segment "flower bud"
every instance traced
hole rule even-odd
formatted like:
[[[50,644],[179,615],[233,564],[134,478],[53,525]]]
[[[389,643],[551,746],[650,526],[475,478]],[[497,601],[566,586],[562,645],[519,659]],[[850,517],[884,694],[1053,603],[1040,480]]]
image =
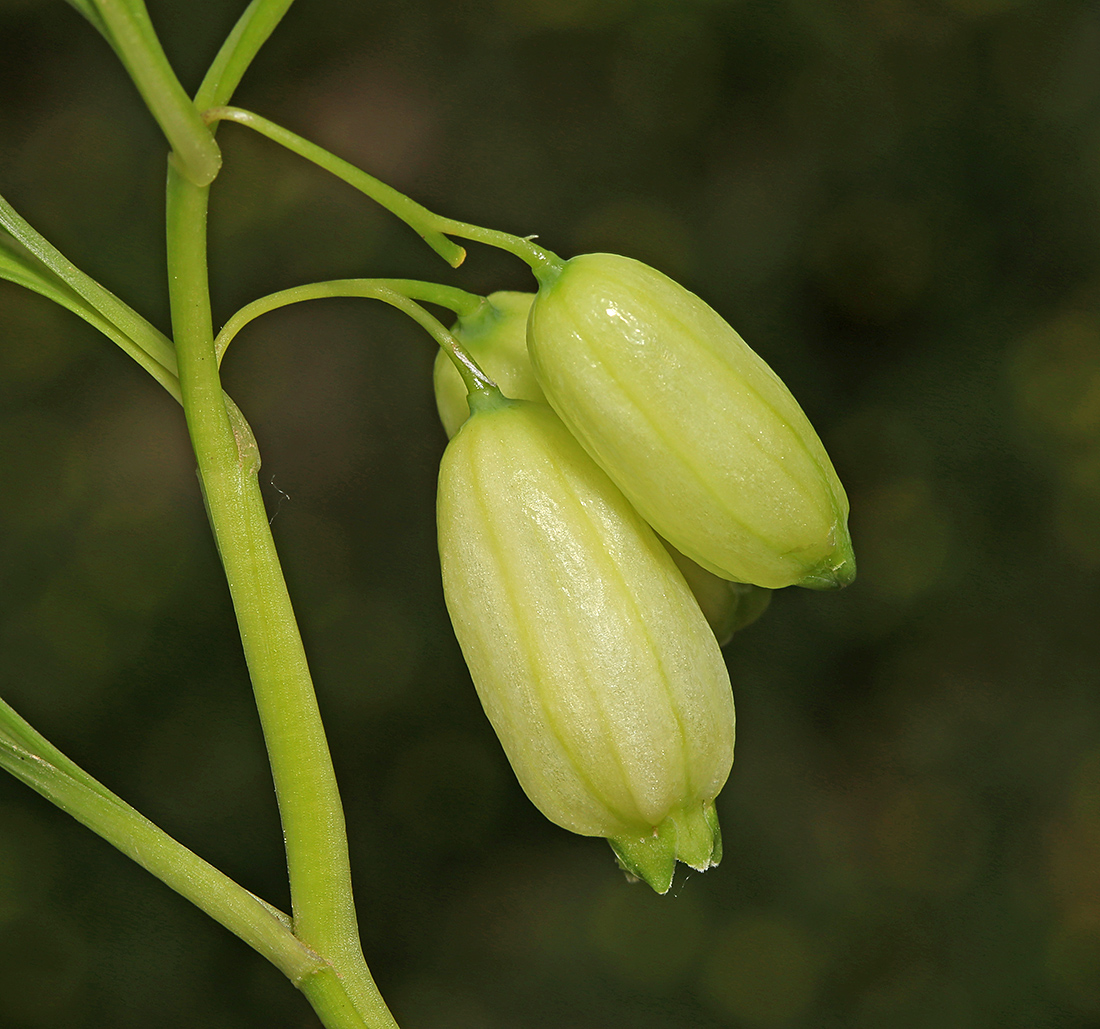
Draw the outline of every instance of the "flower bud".
[[[535,294],[505,291],[491,294],[473,315],[460,317],[451,331],[467,352],[498,385],[505,397],[546,402],[537,380],[527,352],[525,323]],[[440,349],[437,353],[433,371],[434,389],[438,411],[448,437],[452,437],[469,415],[466,386],[447,353]]]
[[[819,588],[844,586],[854,577],[855,565],[847,527],[848,501],[828,456],[804,413],[782,382],[713,309],[668,277],[637,261],[615,255],[589,254],[538,271],[541,287],[529,316],[528,345],[537,378],[549,401],[578,440],[656,530],[684,554],[721,577],[775,589],[793,584]]]
[[[500,292],[487,297],[487,303],[472,316],[459,319],[452,332],[485,373],[496,382],[506,397],[546,402],[535,376],[526,345],[526,320],[535,294]],[[720,645],[724,646],[736,631],[755,621],[768,607],[771,591],[721,578],[706,570],[662,540],[694,594]],[[466,386],[448,355],[440,349],[435,362],[433,381],[437,408],[448,437],[453,437],[469,415]]]
[[[661,893],[669,888],[676,859],[703,870],[720,859],[720,836],[713,802],[730,772],[734,743],[734,707],[728,676],[718,645],[686,583],[658,538],[546,405],[505,399],[496,394],[473,394],[473,413],[447,447],[440,469],[437,516],[444,593],[457,637],[486,712],[528,797],[550,820],[578,834],[608,837],[622,865]]]

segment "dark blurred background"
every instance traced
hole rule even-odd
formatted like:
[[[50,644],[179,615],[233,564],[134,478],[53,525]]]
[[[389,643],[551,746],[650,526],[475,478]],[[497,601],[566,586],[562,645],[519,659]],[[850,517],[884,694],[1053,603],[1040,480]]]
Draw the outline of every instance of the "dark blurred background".
[[[346,803],[365,953],[403,1029],[1093,1028],[1100,1016],[1100,7],[1085,0],[370,0],[298,0],[234,98],[372,171],[445,215],[529,235],[563,255],[609,249],[648,260],[712,302],[785,379],[818,428],[850,492],[860,578],[842,595],[782,591],[765,617],[726,648],[740,714],[738,760],[719,802],[727,855],[717,871],[681,874],[666,898],[625,883],[605,842],[575,837],[546,822],[524,798],[481,711],[443,609],[434,538],[434,480],[444,441],[430,394],[431,342],[399,314],[364,301],[317,301],[264,317],[233,343],[224,379],[260,438],[265,489],[312,663]],[[289,904],[274,799],[226,590],[205,522],[179,408],[116,348],[49,302],[0,282],[0,693],[56,744],[178,838],[276,905]],[[0,1027],[313,1027],[306,1001],[243,944],[22,785],[0,777]],[[0,191],[69,257],[167,330],[162,231],[164,144],[103,40],[60,0],[0,0]],[[477,246],[453,273],[407,229],[349,188],[238,126],[225,125],[210,226],[217,321],[260,294],[309,280],[374,274],[425,277],[483,291],[532,287],[517,261]],[[155,1],[149,7],[186,86],[193,89],[244,0]]]

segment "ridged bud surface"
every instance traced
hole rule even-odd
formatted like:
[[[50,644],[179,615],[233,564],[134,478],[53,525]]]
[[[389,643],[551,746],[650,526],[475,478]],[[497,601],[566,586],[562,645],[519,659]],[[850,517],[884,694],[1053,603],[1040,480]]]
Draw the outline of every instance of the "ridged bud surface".
[[[548,400],[580,442],[654,528],[684,554],[721,577],[772,588],[796,584],[824,589],[848,584],[856,570],[847,527],[848,501],[830,460],[809,421],[782,381],[717,313],[696,296],[647,265],[616,255],[590,254],[576,257],[545,275],[528,322],[528,346],[539,382]]]
[[[486,374],[496,382],[504,395],[511,398],[545,402],[545,397],[536,379],[526,345],[526,322],[534,294],[503,292],[488,296],[486,306],[468,318],[459,319],[452,331]],[[695,596],[720,645],[724,646],[735,632],[756,620],[768,606],[770,591],[718,577],[674,549],[666,542],[666,546]],[[433,377],[434,393],[441,421],[450,439],[470,415],[466,385],[446,353],[441,350],[436,358]]]
[[[718,645],[686,583],[658,538],[546,405],[501,399],[475,403],[476,410],[448,445],[441,465],[437,514],[444,593],[454,628],[481,700],[525,793],[549,819],[577,834],[609,837],[623,865],[661,892],[667,890],[677,858],[701,869],[717,862],[721,850],[713,802],[731,770],[734,745],[734,706],[728,675]]]

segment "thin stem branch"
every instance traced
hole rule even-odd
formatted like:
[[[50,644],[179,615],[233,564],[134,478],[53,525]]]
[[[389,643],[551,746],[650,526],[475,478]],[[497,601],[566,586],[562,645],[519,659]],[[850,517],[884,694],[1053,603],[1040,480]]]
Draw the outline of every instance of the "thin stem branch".
[[[469,392],[482,391],[496,386],[454,336],[437,320],[414,301],[418,299],[447,307],[459,314],[470,315],[487,302],[484,298],[447,286],[413,280],[355,279],[351,280],[334,280],[295,287],[259,299],[238,310],[215,339],[215,352],[220,363],[230,342],[246,324],[263,314],[290,304],[314,299],[344,297],[360,297],[380,300],[402,311],[424,328],[453,361]]]
[[[246,325],[263,314],[296,303],[316,299],[350,297],[374,298],[389,301],[389,295],[397,295],[446,307],[461,317],[471,316],[486,303],[485,298],[446,285],[403,279],[343,279],[300,285],[259,298],[238,310],[225,324],[215,339],[215,350],[220,364],[230,343]]]
[[[42,282],[52,279],[66,286],[139,348],[153,361],[174,377],[176,370],[176,357],[172,342],[143,317],[113,293],[78,268],[31,226],[4,198],[0,195],[0,224],[27,253],[23,256],[12,251],[9,257],[29,272],[36,272]],[[33,268],[27,257],[33,257],[43,268]],[[143,366],[148,367],[143,359],[131,353]]]
[[[259,115],[236,107],[215,107],[205,111],[203,117],[209,124],[218,120],[229,120],[246,126],[323,168],[367,195],[418,232],[431,247],[453,267],[458,267],[465,258],[465,250],[446,237],[452,235],[493,246],[513,254],[525,262],[537,273],[544,268],[562,264],[559,257],[533,243],[531,238],[518,237],[501,231],[484,228],[437,215],[395,189],[319,146]]]
[[[119,329],[49,271],[18,256],[6,252],[0,240],[0,277],[46,297],[76,314],[113,341],[142,367],[177,400],[181,400],[178,379],[175,374],[158,361],[144,348]],[[172,354],[172,369],[176,363]]]
[[[195,107],[200,110],[227,103],[259,50],[290,7],[294,0],[252,0],[227,37],[211,65],[195,97]]]
[[[95,29],[101,33],[107,41],[111,42],[110,31],[103,21],[92,0],[68,0],[69,4],[85,17]]]
[[[0,699],[0,765],[89,828],[249,944],[300,986],[304,980],[326,967],[325,961],[294,936],[289,918],[229,878],[148,820],[50,744],[10,707]]]

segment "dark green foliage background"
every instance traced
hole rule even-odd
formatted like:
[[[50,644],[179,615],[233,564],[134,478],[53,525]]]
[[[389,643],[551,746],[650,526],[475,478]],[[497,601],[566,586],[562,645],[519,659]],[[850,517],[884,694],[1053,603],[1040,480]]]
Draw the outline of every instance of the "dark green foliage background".
[[[1085,0],[472,0],[298,0],[235,98],[371,170],[442,213],[528,235],[565,255],[606,248],[649,260],[712,302],[783,376],[818,427],[849,489],[860,579],[840,596],[787,591],[727,649],[739,711],[738,763],[719,803],[727,854],[718,871],[681,876],[665,899],[624,883],[604,842],[574,837],[544,821],[522,795],[482,714],[445,616],[434,549],[434,477],[444,441],[430,394],[431,343],[400,315],[362,301],[318,302],[268,316],[237,338],[224,367],[227,386],[258,432],[273,523],[312,660],[344,793],[367,957],[404,1028],[1084,1029],[1100,1020],[1100,8]],[[276,904],[287,905],[276,810],[227,595],[204,519],[179,409],[115,348],[48,302],[0,282],[0,692],[52,740],[177,837]],[[260,957],[37,796],[0,778],[0,1027],[310,1027],[309,1007]],[[161,229],[164,145],[104,43],[60,0],[0,1],[0,191],[66,254],[167,329]],[[488,290],[532,285],[516,261],[477,247],[453,274],[403,226],[336,181],[230,124],[210,221],[217,320],[259,294],[321,277],[412,275]],[[244,3],[158,1],[150,9],[189,89]]]

